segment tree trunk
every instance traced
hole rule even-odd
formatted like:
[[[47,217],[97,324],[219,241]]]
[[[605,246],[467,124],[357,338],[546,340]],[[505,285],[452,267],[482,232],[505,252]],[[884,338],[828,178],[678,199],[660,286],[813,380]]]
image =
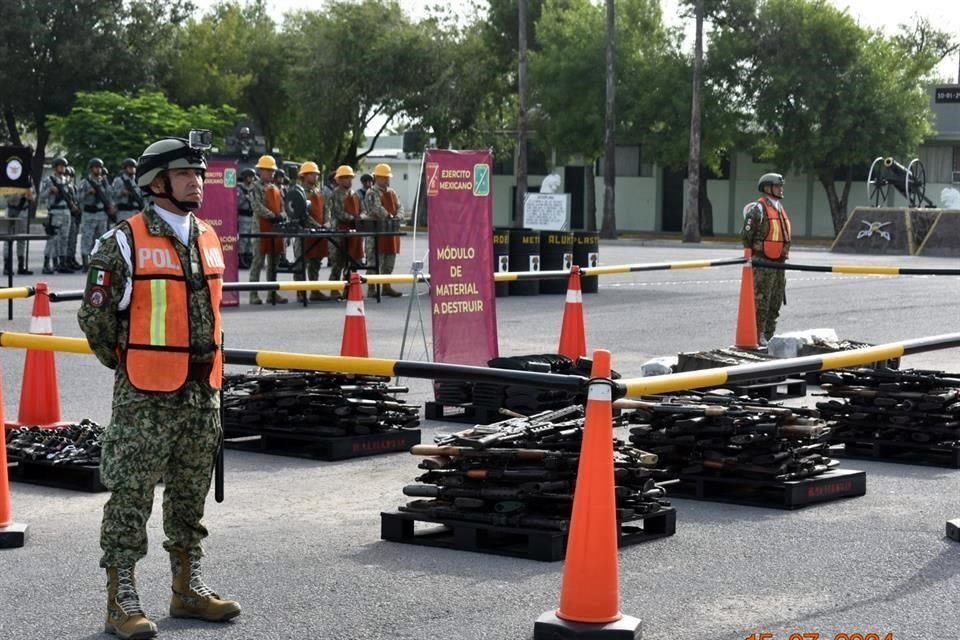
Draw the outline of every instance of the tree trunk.
[[[11,143],[16,146],[22,145],[16,121],[16,116],[11,108],[8,107],[3,110],[3,116],[9,139]]]
[[[603,218],[600,235],[605,238],[617,238],[617,233],[615,211],[615,188],[616,172],[615,149],[616,112],[615,95],[615,7],[614,0],[606,0],[606,30],[607,34],[606,49],[606,103],[605,126],[606,131],[605,144],[604,177],[604,199]]]
[[[527,141],[528,137],[527,96],[527,0],[519,0],[518,5],[518,110],[516,172],[516,195],[514,220],[522,226],[524,215],[524,202],[527,191]]]
[[[700,226],[702,212],[700,203],[701,185],[700,167],[701,161],[702,95],[701,91],[703,58],[703,0],[696,0],[695,5],[696,32],[693,71],[690,136],[688,170],[688,205],[684,216],[683,231],[683,242],[695,243],[701,241]]]
[[[586,207],[584,212],[585,218],[585,229],[588,231],[597,231],[597,222],[596,215],[597,211],[596,200],[596,184],[595,161],[591,159],[586,165],[584,194]]]
[[[701,177],[698,197],[699,199],[699,225],[701,236],[714,236],[713,219],[713,211],[712,204],[709,198],[707,189],[708,181],[702,177],[706,173],[705,167],[701,164],[700,173]]]
[[[848,169],[842,193],[838,195],[836,191],[836,184],[834,180],[833,172],[828,170],[822,170],[817,172],[817,177],[824,189],[829,203],[835,237],[839,233],[846,221],[847,213],[847,206],[849,193],[852,183],[852,169]]]

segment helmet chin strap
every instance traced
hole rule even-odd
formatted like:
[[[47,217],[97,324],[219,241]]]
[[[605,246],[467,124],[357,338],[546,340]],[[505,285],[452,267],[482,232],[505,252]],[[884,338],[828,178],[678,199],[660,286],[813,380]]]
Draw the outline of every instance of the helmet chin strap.
[[[167,174],[165,172],[163,176],[164,187],[164,191],[159,193],[153,194],[157,197],[163,198],[168,200],[183,211],[189,212],[199,208],[199,203],[179,200],[172,195],[172,185]]]

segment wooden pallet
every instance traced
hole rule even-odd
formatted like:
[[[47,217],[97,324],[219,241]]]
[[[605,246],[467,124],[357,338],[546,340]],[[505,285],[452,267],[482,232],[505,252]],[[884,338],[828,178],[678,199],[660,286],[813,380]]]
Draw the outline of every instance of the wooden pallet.
[[[425,514],[406,512],[385,513],[381,512],[381,538],[388,541],[550,562],[563,560],[566,552],[567,533],[563,531],[502,526],[460,520],[431,518]],[[618,540],[620,548],[673,535],[676,530],[676,511],[672,508],[665,508],[658,512],[627,522],[618,523]]]
[[[34,461],[23,459],[16,459],[16,465],[8,466],[8,476],[11,481],[92,493],[104,492],[108,489],[102,484],[99,466],[65,464],[52,464],[45,461]]]
[[[826,502],[866,495],[866,475],[864,471],[833,469],[825,473],[808,479],[780,482],[765,480],[734,478],[704,475],[685,475],[679,477],[679,482],[669,485],[668,493],[671,499],[689,499],[785,509],[795,509]]]
[[[424,408],[424,415],[426,419],[467,424],[491,424],[508,418],[497,410],[470,404],[458,405],[445,405],[437,402],[427,401]]]
[[[281,432],[262,430],[252,436],[226,432],[224,443],[225,448],[276,455],[331,461],[397,452],[406,452],[413,446],[421,443],[421,432],[418,428],[409,430],[392,430],[364,435],[357,435],[333,437],[321,437],[309,434],[285,431]]]
[[[838,457],[857,459],[865,459],[917,465],[942,467],[955,469],[960,468],[960,446],[943,446],[884,441],[861,441],[844,441],[831,448],[831,455]]]

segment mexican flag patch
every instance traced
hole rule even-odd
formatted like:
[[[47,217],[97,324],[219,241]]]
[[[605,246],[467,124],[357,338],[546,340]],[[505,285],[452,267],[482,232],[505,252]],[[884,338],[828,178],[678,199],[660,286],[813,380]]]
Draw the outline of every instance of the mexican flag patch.
[[[107,287],[109,286],[111,278],[111,272],[97,267],[91,267],[89,273],[89,283],[94,286]]]

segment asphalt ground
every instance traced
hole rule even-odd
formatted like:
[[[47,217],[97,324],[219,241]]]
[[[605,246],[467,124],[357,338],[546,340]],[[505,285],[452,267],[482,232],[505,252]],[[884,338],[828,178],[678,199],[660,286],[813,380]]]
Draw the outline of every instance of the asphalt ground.
[[[166,639],[507,639],[531,637],[535,618],[558,604],[562,565],[380,541],[380,514],[406,502],[400,489],[417,475],[416,458],[402,453],[330,463],[227,450],[226,502],[208,501],[206,573],[213,588],[242,602],[243,616],[225,626],[167,618],[169,568],[160,544],[160,491],[150,525],[151,553],[137,568],[144,606]],[[960,638],[960,545],[943,537],[945,520],[960,516],[958,470],[845,460],[841,467],[867,471],[867,496],[788,511],[676,499],[677,535],[620,551],[621,610],[644,620],[643,638],[666,640],[734,640],[769,631],[768,640],[878,637],[910,640]],[[88,494],[15,483],[12,487],[13,519],[30,524],[30,536],[24,548],[0,551],[0,640],[101,637],[105,598],[103,573],[98,567],[98,530],[105,494]],[[614,368],[626,376],[639,376],[641,364],[652,357],[727,346],[733,341],[740,267],[603,276],[599,294],[584,296],[588,347],[612,350]],[[790,272],[781,331],[831,327],[843,338],[879,343],[956,331],[958,278],[865,276]],[[241,307],[223,312],[230,347],[336,354],[343,324],[343,304],[325,303],[311,306]],[[564,296],[497,298],[500,350],[505,356],[555,351]],[[58,354],[57,366],[64,419],[109,420],[111,375],[90,356]],[[600,245],[603,265],[734,257],[741,251],[733,244],[686,246],[673,242],[625,241]],[[409,297],[366,303],[371,356],[398,357]],[[953,259],[835,255],[819,249],[797,248],[793,262],[955,267]],[[16,416],[24,353],[0,349],[7,417]],[[902,366],[960,371],[955,349],[907,357]],[[56,335],[81,336],[75,319],[78,302],[54,304],[53,323]],[[18,300],[13,321],[0,322],[5,330],[27,331],[32,301]],[[53,290],[80,288],[82,275],[48,277]],[[427,381],[410,381],[409,401],[422,402],[430,398]],[[464,426],[424,421],[423,440]],[[412,343],[421,345],[408,359],[422,359],[422,339],[415,322],[410,325]],[[421,305],[429,332],[427,297]],[[410,265],[409,253],[397,265]]]

